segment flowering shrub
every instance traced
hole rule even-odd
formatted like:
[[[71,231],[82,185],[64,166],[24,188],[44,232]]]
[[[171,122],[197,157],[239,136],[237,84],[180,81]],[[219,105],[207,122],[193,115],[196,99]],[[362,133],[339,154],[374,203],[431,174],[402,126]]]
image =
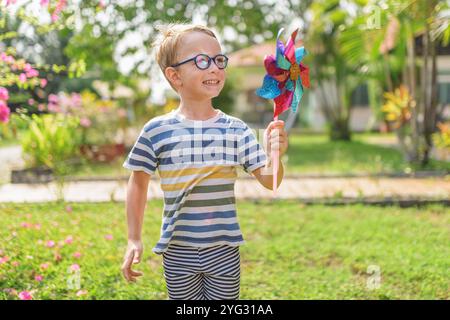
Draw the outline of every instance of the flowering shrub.
[[[81,133],[81,144],[94,145],[104,145],[121,142],[117,137],[121,130],[125,130],[127,123],[127,116],[125,108],[120,108],[116,101],[108,100],[103,100],[98,98],[94,93],[88,91],[84,91],[80,94],[76,93],[69,94],[63,92],[58,95],[50,95],[48,100],[47,110],[52,113],[60,113],[73,116],[79,119],[79,130]],[[44,106],[40,109],[44,110]]]
[[[53,169],[58,174],[64,174],[66,169],[65,161],[77,155],[81,139],[77,128],[79,124],[79,120],[75,117],[61,114],[47,114],[42,116],[32,115],[29,119],[29,129],[22,138],[22,147],[25,161],[29,167],[44,166]]]
[[[399,128],[408,122],[411,118],[411,109],[414,105],[414,101],[410,95],[408,89],[403,85],[402,85],[393,92],[387,92],[383,95],[386,99],[386,103],[382,106],[381,110],[384,114],[385,118],[388,122],[393,124],[395,129]]]
[[[438,123],[437,126],[439,130],[439,132],[435,133],[432,135],[434,144],[439,148],[445,150],[446,152],[450,152],[450,122],[446,122],[448,123]]]

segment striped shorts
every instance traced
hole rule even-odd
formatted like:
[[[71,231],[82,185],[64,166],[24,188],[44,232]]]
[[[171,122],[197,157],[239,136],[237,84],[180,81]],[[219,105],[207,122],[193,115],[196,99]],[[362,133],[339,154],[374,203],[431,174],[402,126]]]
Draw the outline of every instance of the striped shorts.
[[[204,248],[176,245],[178,244],[170,244],[163,256],[164,275],[169,295],[169,299],[194,300],[218,300],[239,299],[240,287],[240,257],[239,246],[219,245]]]

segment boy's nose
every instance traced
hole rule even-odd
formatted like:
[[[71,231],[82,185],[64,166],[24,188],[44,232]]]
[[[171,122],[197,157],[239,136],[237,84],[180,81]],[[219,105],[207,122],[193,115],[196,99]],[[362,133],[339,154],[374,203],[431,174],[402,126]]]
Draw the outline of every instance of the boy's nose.
[[[211,61],[211,64],[209,68],[207,69],[210,71],[218,71],[220,70],[214,61]]]

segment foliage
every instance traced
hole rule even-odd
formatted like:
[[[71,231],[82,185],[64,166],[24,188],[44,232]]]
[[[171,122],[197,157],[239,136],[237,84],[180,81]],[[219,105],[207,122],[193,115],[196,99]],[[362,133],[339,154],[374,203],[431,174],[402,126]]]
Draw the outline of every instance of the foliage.
[[[55,112],[76,117],[79,121],[78,131],[81,135],[81,143],[91,145],[103,145],[115,143],[120,130],[125,130],[127,123],[126,110],[120,107],[116,101],[105,99],[99,99],[94,93],[85,90],[81,94],[73,93],[70,95],[66,93],[61,93],[57,96],[53,96],[53,104],[50,108],[50,112]]]
[[[61,114],[49,114],[38,116],[34,114],[29,118],[29,130],[23,135],[21,143],[26,163],[32,167],[41,166],[45,166],[54,170],[56,174],[61,175],[65,174],[67,169],[67,160],[79,154],[79,146],[81,141],[81,137],[77,131],[79,120],[74,117]]]
[[[408,90],[406,86],[402,85],[393,92],[386,92],[384,95],[386,102],[382,107],[381,110],[385,115],[385,119],[389,122],[394,124],[394,128],[397,129],[401,126],[409,122],[411,118],[411,109],[416,104],[410,95]]]
[[[439,130],[440,131],[434,134],[433,133],[433,138],[435,145],[439,148],[447,150],[450,152],[450,122],[446,122],[448,123],[438,123],[437,125]]]

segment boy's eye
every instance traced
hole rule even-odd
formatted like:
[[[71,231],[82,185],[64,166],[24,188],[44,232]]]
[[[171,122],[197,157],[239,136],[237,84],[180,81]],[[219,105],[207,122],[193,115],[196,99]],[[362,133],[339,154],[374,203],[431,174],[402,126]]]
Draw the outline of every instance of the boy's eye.
[[[221,67],[225,67],[226,63],[226,58],[223,56],[217,56],[215,60],[218,66]]]
[[[196,64],[201,68],[206,68],[208,66],[209,62],[209,57],[203,56],[204,55],[199,55],[196,59]]]

